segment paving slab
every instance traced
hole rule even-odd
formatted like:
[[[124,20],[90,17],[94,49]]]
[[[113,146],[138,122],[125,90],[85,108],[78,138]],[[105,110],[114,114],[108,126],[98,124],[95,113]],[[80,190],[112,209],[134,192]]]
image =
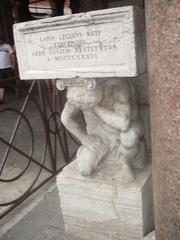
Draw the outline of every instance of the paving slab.
[[[60,201],[55,183],[50,186],[49,192],[44,192],[38,193],[41,197],[39,200],[37,197],[33,200],[33,204],[32,209],[27,213],[27,209],[24,208],[25,214],[20,221],[19,221],[10,229],[3,235],[0,238],[2,240],[64,240],[64,224],[63,219],[61,213],[60,205]],[[32,203],[31,204],[27,204],[26,208],[30,208],[29,207]],[[20,213],[23,215],[23,212]],[[17,212],[17,208],[15,211]]]

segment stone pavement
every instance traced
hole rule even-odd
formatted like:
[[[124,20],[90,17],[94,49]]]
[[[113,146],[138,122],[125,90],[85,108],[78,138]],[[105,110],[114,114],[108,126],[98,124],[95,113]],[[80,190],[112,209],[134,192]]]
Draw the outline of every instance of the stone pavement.
[[[46,194],[43,200],[38,203],[36,207],[35,207],[26,215],[13,227],[5,234],[0,238],[2,240],[64,240],[64,225],[62,215],[61,217],[60,201],[57,190],[56,186],[54,186],[52,191]]]

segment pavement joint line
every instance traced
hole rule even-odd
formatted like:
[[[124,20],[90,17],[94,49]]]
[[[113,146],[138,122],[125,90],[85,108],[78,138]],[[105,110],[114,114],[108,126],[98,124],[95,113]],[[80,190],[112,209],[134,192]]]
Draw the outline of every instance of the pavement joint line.
[[[48,194],[52,192],[56,187],[55,177],[54,179],[47,183],[38,190],[27,199],[23,202],[16,208],[0,221],[0,240],[4,234],[5,234],[17,224],[29,213],[46,198]],[[2,224],[1,222],[2,220]]]

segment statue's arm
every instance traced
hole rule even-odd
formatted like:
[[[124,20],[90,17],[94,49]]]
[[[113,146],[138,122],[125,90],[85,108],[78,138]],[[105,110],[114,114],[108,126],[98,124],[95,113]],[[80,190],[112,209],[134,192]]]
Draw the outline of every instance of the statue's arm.
[[[75,118],[77,114],[80,110],[78,109],[73,105],[68,102],[66,103],[61,116],[61,120],[64,125],[69,131],[70,132],[82,143],[84,142],[87,137],[87,133],[85,127],[83,128],[82,126]]]
[[[128,128],[130,124],[130,118],[131,108],[129,102],[121,104],[116,103],[114,109],[115,110],[112,110],[106,109],[100,106],[95,107],[95,111],[98,116],[107,124],[113,127],[122,131],[126,131]]]

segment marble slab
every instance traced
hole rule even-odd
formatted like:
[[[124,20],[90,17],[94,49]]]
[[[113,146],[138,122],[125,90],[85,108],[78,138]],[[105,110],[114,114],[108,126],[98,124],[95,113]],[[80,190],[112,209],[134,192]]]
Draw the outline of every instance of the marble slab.
[[[143,60],[144,52],[141,34],[144,33],[142,23],[142,11],[138,7],[128,6],[77,14],[50,18],[46,19],[14,24],[14,36],[20,75],[21,79],[54,79],[58,78],[91,77],[133,77],[144,71],[145,63]]]
[[[61,204],[61,208],[67,239],[80,240],[136,240],[140,240],[150,232],[153,230],[153,208],[152,193],[151,170],[149,166],[142,172],[136,172],[136,180],[130,184],[123,184],[118,182],[114,177],[117,173],[118,167],[111,163],[104,163],[92,177],[84,177],[79,175],[76,164],[76,160],[64,168],[64,169],[57,177],[57,186],[59,193],[59,197]]]

